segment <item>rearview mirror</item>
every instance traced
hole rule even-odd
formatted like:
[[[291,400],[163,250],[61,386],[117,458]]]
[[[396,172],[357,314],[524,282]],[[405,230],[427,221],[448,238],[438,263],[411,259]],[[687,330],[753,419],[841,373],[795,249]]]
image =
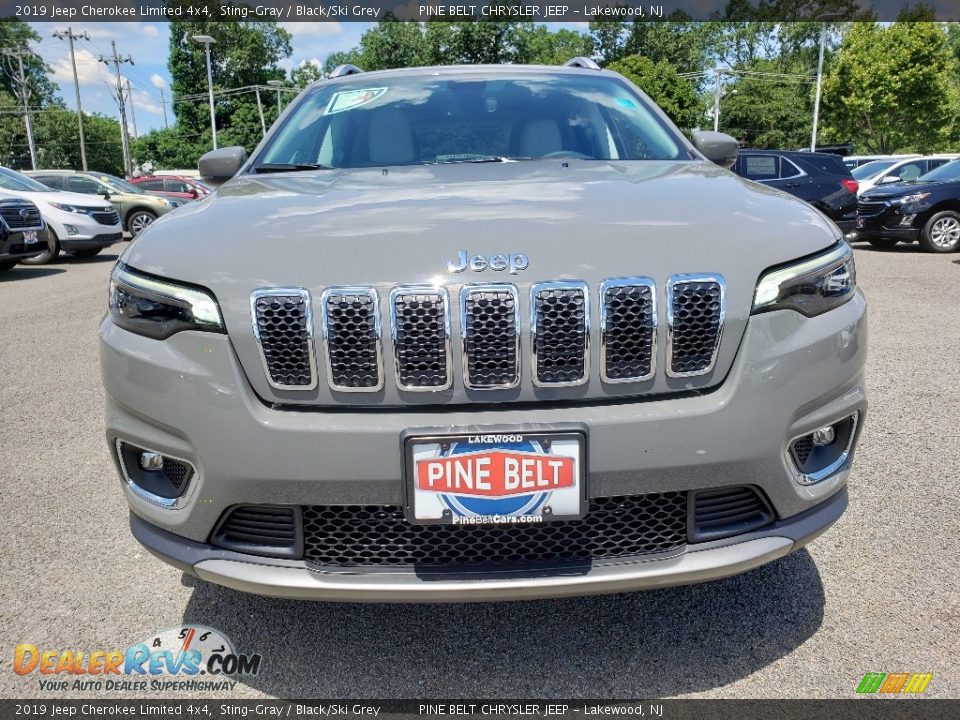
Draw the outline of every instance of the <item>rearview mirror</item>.
[[[726,134],[712,131],[696,130],[692,134],[692,141],[695,147],[709,160],[723,167],[728,168],[732,167],[736,161],[739,149],[739,144],[736,139]]]
[[[227,181],[235,175],[247,160],[247,154],[244,148],[239,146],[232,146],[211,151],[203,155],[199,161],[199,172],[203,180],[212,184],[220,184]]]

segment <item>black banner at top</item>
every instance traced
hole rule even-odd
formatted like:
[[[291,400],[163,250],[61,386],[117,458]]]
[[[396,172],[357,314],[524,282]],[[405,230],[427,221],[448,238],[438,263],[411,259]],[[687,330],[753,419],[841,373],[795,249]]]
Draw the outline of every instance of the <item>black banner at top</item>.
[[[199,0],[193,2],[177,0],[0,0],[0,19],[13,17],[32,22],[96,22],[184,20],[235,22],[257,20],[271,20],[287,22],[369,22],[389,20],[416,21],[467,21],[471,20],[552,22],[701,21],[766,21],[770,22],[817,21],[839,22],[860,20],[891,21],[899,19],[950,21],[960,21],[960,0],[509,0],[500,2],[429,0]]]

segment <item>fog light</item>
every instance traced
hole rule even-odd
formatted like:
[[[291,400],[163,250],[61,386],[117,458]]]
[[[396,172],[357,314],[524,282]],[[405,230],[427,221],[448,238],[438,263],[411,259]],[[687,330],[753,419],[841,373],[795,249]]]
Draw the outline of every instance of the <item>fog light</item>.
[[[917,214],[911,214],[903,216],[900,222],[900,226],[912,226],[913,221]]]
[[[80,235],[79,230],[75,226],[68,224],[64,224],[64,227],[69,235],[71,236]]]
[[[815,446],[824,446],[832,444],[836,436],[833,426],[825,426],[815,430],[812,435],[812,439]]]
[[[153,471],[163,469],[164,464],[162,455],[158,453],[146,451],[140,454],[139,461],[139,465],[144,470]]]

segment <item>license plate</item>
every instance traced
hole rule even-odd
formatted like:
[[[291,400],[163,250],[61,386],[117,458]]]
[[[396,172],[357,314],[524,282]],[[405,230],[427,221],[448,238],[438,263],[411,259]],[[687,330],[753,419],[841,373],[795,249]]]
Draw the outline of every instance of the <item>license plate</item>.
[[[856,223],[856,228],[861,230],[864,226],[864,222],[863,218],[857,218]]]
[[[37,231],[23,231],[23,239],[25,244],[34,244],[39,242]]]
[[[572,431],[543,433],[509,432],[448,434],[407,438],[405,442],[406,466],[406,510],[408,519],[417,524],[453,524],[457,525],[539,523],[583,518],[586,508],[586,497],[584,460],[585,438],[584,433]]]

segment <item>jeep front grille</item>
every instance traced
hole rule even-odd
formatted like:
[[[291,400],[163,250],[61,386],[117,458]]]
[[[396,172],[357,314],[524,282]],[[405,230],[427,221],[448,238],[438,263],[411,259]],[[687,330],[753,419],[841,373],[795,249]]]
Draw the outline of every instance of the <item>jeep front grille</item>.
[[[668,360],[667,374],[673,377],[685,377],[705,374],[711,371],[715,364],[722,334],[725,309],[725,293],[722,277],[711,275],[674,275],[668,282]]]
[[[585,283],[553,282],[534,284],[531,293],[531,334],[533,377],[535,384],[541,386],[562,386],[579,385],[586,382],[589,374],[589,295]]]
[[[453,301],[446,289],[429,286],[400,286],[392,289],[382,311],[389,317],[391,350],[385,369],[382,344],[380,295],[371,287],[327,288],[318,302],[323,338],[322,351],[327,385],[336,392],[376,392],[383,388],[386,374],[392,374],[397,389],[414,392],[445,391],[456,383],[451,323],[457,305],[459,310],[460,383],[468,390],[489,391],[519,387],[525,371],[535,386],[547,388],[583,385],[591,380],[591,306],[599,310],[599,381],[609,384],[645,382],[657,376],[659,296],[666,298],[666,375],[675,378],[706,375],[715,368],[723,332],[726,300],[724,279],[718,275],[674,275],[659,292],[654,280],[643,276],[603,280],[595,296],[584,282],[574,281],[533,283],[529,296],[522,298],[513,284],[464,285]],[[308,390],[316,388],[320,374],[314,348],[311,294],[304,288],[274,288],[255,291],[252,298],[253,322],[262,360],[271,386],[283,390]],[[521,337],[521,300],[529,317],[529,347]]]
[[[520,374],[519,344],[520,338],[519,304],[516,288],[511,285],[464,286],[461,295],[461,321],[464,385],[471,389],[498,389],[512,388],[519,384]]]
[[[321,296],[323,331],[328,383],[331,389],[338,391],[373,392],[382,389],[383,383],[380,338],[381,331],[379,301],[376,291],[370,288],[333,288],[325,291]]]
[[[315,372],[312,312],[309,291],[297,288],[275,288],[255,291],[252,298],[253,326],[268,379],[273,388],[303,390],[315,388],[317,384]]]
[[[390,300],[391,322],[397,384],[400,389],[414,391],[444,390],[450,387],[452,382],[450,342],[450,328],[447,291],[430,287],[402,287],[393,289]]]

